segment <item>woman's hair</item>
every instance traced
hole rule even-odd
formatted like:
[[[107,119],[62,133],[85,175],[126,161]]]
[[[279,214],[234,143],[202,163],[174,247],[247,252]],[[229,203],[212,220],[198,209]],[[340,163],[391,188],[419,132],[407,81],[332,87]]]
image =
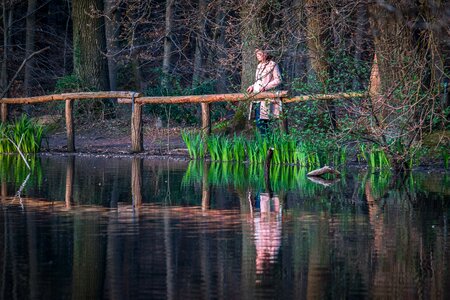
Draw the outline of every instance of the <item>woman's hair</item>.
[[[273,50],[270,49],[266,46],[261,47],[255,48],[255,55],[257,52],[261,52],[265,54],[266,55],[266,59],[268,60],[272,60],[273,59],[273,55],[272,54]]]

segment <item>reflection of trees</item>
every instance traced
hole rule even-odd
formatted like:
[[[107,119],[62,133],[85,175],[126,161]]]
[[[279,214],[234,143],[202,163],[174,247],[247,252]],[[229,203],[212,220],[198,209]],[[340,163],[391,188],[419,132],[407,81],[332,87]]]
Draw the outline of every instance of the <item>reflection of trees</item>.
[[[101,222],[96,216],[91,216],[92,220],[85,220],[85,216],[79,214],[75,214],[73,222],[73,256],[72,279],[72,293],[73,299],[100,299],[103,292],[103,288],[105,265],[105,245],[101,233]]]
[[[22,208],[7,197],[6,185],[2,184],[2,205],[6,202],[9,208],[0,215],[0,269],[2,281],[0,285],[0,299],[20,299],[41,294],[40,288],[52,280],[57,281],[51,295],[65,295],[72,293],[74,297],[102,297],[110,299],[136,298],[140,292],[147,292],[150,299],[159,292],[174,298],[186,297],[209,298],[257,298],[261,294],[282,298],[301,298],[314,297],[347,298],[364,294],[371,299],[392,294],[399,298],[448,298],[447,286],[450,281],[448,231],[449,202],[442,195],[422,190],[418,177],[400,180],[379,174],[357,177],[350,174],[334,187],[316,188],[315,192],[296,190],[284,192],[274,189],[279,195],[283,208],[282,232],[272,217],[266,219],[268,237],[272,229],[279,233],[280,250],[264,257],[264,252],[274,247],[269,243],[261,246],[255,245],[255,223],[251,214],[254,197],[249,196],[249,188],[234,189],[211,186],[205,175],[197,186],[195,206],[172,206],[158,207],[147,202],[148,184],[141,186],[143,200],[136,219],[132,213],[132,203],[119,203],[117,212],[95,206],[73,206],[69,213],[63,201],[54,202],[24,198],[23,203],[26,213],[11,214]],[[161,197],[167,196],[166,189],[178,186],[173,176],[168,188],[166,169],[157,168],[149,175],[155,179],[160,169]],[[241,210],[232,209],[216,209],[219,199],[237,199],[234,193],[239,196]],[[258,258],[276,262],[263,271],[267,276],[258,285]],[[64,186],[70,165],[64,162],[62,170],[59,174],[60,183]],[[133,161],[127,159],[130,169],[140,170],[139,162],[133,167]],[[60,271],[64,278],[45,278]],[[63,292],[64,287],[71,280],[73,289]],[[178,203],[173,192],[168,203]],[[141,172],[136,173],[136,179],[145,175],[142,165]],[[131,190],[131,175],[127,192]],[[48,260],[54,261],[50,267]]]

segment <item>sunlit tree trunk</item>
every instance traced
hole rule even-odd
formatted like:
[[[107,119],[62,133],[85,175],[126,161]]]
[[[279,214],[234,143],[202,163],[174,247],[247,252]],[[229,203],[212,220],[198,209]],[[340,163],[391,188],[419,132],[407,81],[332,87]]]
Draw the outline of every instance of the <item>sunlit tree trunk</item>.
[[[26,53],[25,58],[32,54],[35,50],[35,37],[36,17],[35,13],[37,5],[37,0],[28,0],[28,5],[26,21]],[[27,96],[31,96],[31,86],[34,58],[28,60],[25,66],[24,77],[24,88]]]
[[[75,73],[79,78],[86,89],[109,90],[109,82],[106,53],[106,42],[104,21],[101,15],[103,12],[103,0],[73,0],[72,5],[73,33],[73,43],[74,69]]]

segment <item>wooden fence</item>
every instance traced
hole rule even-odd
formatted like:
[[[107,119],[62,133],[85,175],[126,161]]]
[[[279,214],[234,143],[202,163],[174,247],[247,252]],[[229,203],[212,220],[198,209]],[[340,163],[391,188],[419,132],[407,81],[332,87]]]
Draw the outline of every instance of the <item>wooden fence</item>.
[[[355,92],[328,94],[319,94],[289,97],[287,91],[264,92],[255,94],[238,93],[230,94],[197,95],[183,96],[153,97],[143,97],[141,93],[124,91],[113,91],[109,92],[94,92],[72,93],[59,94],[24,98],[0,98],[1,116],[2,123],[7,121],[7,104],[35,104],[56,101],[65,101],[65,115],[67,142],[67,152],[76,152],[73,116],[73,104],[75,100],[104,99],[118,98],[118,103],[125,104],[131,104],[132,113],[131,116],[131,153],[138,153],[143,151],[142,106],[148,104],[175,104],[198,103],[202,104],[202,130],[207,133],[211,132],[210,113],[210,104],[217,102],[237,102],[254,101],[262,99],[268,99],[281,98],[284,103],[302,102],[314,100],[329,100],[355,98],[367,97],[369,93],[363,92]]]

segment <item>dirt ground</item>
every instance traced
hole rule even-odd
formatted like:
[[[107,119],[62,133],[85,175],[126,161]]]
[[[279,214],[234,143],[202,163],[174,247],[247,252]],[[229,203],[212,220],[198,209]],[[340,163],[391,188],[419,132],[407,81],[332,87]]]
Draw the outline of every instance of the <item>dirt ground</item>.
[[[118,120],[108,120],[89,124],[79,125],[75,125],[75,148],[78,153],[113,154],[129,154],[131,147],[131,131],[129,122]],[[181,130],[184,129],[179,127],[173,128],[158,128],[144,123],[143,129],[144,133],[144,150],[143,154],[154,155],[179,155],[183,156],[187,155],[187,150],[181,136]],[[67,148],[67,142],[66,133],[64,128],[58,128],[47,133],[42,142],[42,151],[47,152],[65,152]]]

